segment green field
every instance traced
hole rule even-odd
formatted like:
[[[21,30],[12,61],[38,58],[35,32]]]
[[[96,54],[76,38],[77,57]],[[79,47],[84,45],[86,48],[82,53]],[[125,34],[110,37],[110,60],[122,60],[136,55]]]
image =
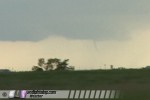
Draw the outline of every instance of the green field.
[[[138,69],[124,69],[122,70],[116,69],[112,70],[99,70],[79,71],[57,71],[37,72],[20,72],[4,73],[0,73],[0,89],[9,89],[7,90],[14,89],[49,89],[60,90],[60,89],[64,90],[73,89],[86,90],[90,89],[95,90],[93,89],[99,90],[97,89],[103,90],[101,89],[110,90],[114,89],[117,90],[121,90],[121,100],[149,100],[150,98],[150,70]]]

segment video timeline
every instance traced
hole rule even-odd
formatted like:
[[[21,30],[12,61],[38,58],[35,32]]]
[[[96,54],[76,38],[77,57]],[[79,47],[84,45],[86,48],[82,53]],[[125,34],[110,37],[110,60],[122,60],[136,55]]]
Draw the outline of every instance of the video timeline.
[[[40,99],[38,98],[43,99],[116,99],[120,98],[120,94],[121,94],[120,90],[0,90],[0,99],[5,99],[3,98],[8,99],[6,98],[11,99],[16,98],[23,99],[27,99],[25,98],[29,99],[31,98],[34,99]]]

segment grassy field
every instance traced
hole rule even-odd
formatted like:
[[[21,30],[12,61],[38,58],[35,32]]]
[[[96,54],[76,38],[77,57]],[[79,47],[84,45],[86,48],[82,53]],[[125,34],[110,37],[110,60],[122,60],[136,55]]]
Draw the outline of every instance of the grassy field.
[[[121,100],[149,100],[150,98],[150,70],[138,69],[125,69],[121,70],[115,69],[113,70],[100,70],[80,71],[60,71],[40,72],[20,72],[4,73],[0,73],[0,89],[9,89],[7,90],[14,89],[49,89],[60,90],[60,89],[64,90],[77,89],[82,90],[94,89],[99,90],[97,89],[103,90],[101,89],[110,90],[112,89],[121,90]]]

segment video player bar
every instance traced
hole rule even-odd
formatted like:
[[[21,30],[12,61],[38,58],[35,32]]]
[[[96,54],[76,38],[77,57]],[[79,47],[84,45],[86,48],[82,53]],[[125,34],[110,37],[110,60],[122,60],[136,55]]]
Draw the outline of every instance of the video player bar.
[[[31,99],[115,99],[120,98],[120,90],[0,90],[0,99],[5,99],[9,98],[14,99],[12,98],[17,98],[26,99],[24,98]]]

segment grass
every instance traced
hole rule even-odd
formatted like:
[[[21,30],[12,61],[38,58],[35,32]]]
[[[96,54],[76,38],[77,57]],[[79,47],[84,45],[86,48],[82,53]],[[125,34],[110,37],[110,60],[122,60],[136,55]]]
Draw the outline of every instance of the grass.
[[[4,73],[0,73],[0,89],[9,89],[7,90],[16,89],[46,89],[53,90],[51,89],[57,90],[61,90],[59,89],[65,90],[76,89],[83,90],[94,89],[98,90],[98,89],[102,90],[103,89],[107,90],[107,89],[111,90],[112,89],[121,90],[122,92],[122,96],[121,100],[146,100],[150,99],[150,70],[138,69],[125,69],[121,70],[116,69],[112,70],[95,70],[83,71],[85,70],[79,71],[60,71],[40,72],[20,72]]]

